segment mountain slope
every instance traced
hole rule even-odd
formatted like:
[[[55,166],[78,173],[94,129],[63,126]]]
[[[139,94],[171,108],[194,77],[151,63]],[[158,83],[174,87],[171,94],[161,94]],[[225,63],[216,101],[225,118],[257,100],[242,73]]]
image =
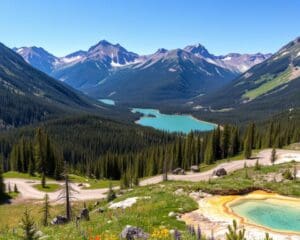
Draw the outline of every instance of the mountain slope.
[[[247,112],[257,116],[268,115],[270,116],[281,111],[292,110],[300,107],[300,39],[299,37],[282,48],[280,50],[267,60],[253,67],[233,82],[223,88],[210,96],[202,97],[196,102],[211,111],[218,112],[226,110],[232,114],[235,112]]]
[[[212,64],[203,59],[197,57],[190,53],[180,49],[168,51],[164,49],[159,49],[155,54],[148,56],[146,60],[119,69],[109,75],[95,86],[86,90],[92,97],[99,98],[105,98],[110,97],[119,101],[129,103],[139,103],[144,102],[149,103],[154,102],[158,102],[166,100],[185,100],[198,95],[214,90],[227,83],[234,78],[236,74],[228,70]]]
[[[58,60],[59,59],[42,48],[34,47],[35,46],[31,47],[27,47],[15,48],[13,50],[22,56],[26,62],[30,64],[34,67],[48,74],[50,74],[54,69],[55,64]]]
[[[269,58],[272,54],[263,54],[259,53],[253,54],[248,54],[230,53],[226,55],[216,56],[208,52],[208,51],[204,46],[200,44],[195,44],[197,45],[190,45],[184,48],[184,50],[185,50],[192,53],[196,56],[202,58],[203,58],[209,62],[236,72],[238,73],[242,73],[246,71],[255,65],[260,63],[264,61]]]
[[[100,81],[109,75],[110,70],[114,67],[118,67],[133,62],[138,58],[137,54],[130,52],[118,44],[112,44],[104,40],[103,40],[91,47],[90,47],[88,51],[81,54],[77,61],[71,61],[73,62],[58,65],[55,69],[51,74],[55,78],[65,82],[75,88],[81,90],[94,86]],[[71,56],[74,60],[74,54],[70,54],[66,58]]]
[[[64,114],[88,112],[93,112],[98,113],[111,111],[104,108],[99,104],[58,81],[35,69],[28,64],[17,54],[2,44],[0,44],[0,98],[1,102],[0,115],[0,128],[23,125],[46,119],[55,115],[60,115]]]
[[[258,54],[230,54],[223,56],[216,56],[210,53],[205,47],[200,44],[187,46],[183,49],[167,50],[162,48],[153,54],[144,56],[128,51],[119,44],[112,44],[104,40],[91,47],[86,51],[78,51],[61,58],[53,57],[51,61],[41,59],[32,63],[37,68],[43,70],[36,62],[42,62],[51,63],[48,67],[51,71],[44,71],[47,73],[54,77],[94,98],[111,98],[125,104],[150,103],[175,100],[175,102],[182,101],[186,101],[199,95],[207,94],[225,85],[250,67],[267,59],[270,55]],[[28,63],[31,59],[27,57],[23,48],[15,50],[25,58]],[[38,57],[48,56],[45,54],[31,54]],[[37,48],[31,48],[31,52],[36,52]]]

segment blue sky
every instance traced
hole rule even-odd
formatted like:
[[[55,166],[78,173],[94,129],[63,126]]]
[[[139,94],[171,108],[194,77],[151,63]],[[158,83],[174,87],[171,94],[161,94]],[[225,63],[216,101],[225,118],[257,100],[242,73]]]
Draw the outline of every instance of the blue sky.
[[[10,47],[30,46],[34,45],[43,47],[50,52],[58,56],[62,56],[79,49],[85,50],[100,40],[105,39],[113,43],[119,43],[129,50],[142,54],[152,53],[158,48],[163,47],[168,49],[181,48],[189,44],[201,43],[213,54],[225,54],[231,52],[273,52],[291,40],[300,35],[300,22],[299,18],[300,0],[294,0],[25,0],[1,0],[0,7],[0,41]]]

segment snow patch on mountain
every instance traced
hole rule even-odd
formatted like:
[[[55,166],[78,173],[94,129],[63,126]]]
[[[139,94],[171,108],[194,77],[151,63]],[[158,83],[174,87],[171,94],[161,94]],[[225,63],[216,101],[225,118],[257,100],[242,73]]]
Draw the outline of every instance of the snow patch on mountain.
[[[60,59],[60,62],[65,63],[71,63],[76,61],[77,62],[83,59],[83,56],[76,56],[72,57],[64,57]]]
[[[206,58],[205,60],[210,63],[217,65],[217,63],[213,60],[210,58]]]
[[[110,97],[116,94],[116,91],[114,91],[112,92],[108,95]]]
[[[226,57],[222,60],[227,61],[229,61],[233,58],[229,56]]]
[[[216,72],[221,76],[223,76],[219,71],[217,67],[215,67]]]

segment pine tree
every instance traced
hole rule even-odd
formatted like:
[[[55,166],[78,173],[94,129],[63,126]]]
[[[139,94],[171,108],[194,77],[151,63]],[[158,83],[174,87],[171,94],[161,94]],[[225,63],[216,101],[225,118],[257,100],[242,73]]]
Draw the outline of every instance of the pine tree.
[[[227,158],[229,150],[229,143],[230,137],[229,126],[226,124],[224,127],[222,134],[221,144],[222,152],[222,158]]]
[[[14,184],[14,192],[17,193],[19,192],[16,184]]]
[[[250,139],[251,138],[247,137],[244,145],[244,155],[246,159],[250,159],[252,154],[251,143]]]
[[[71,210],[70,195],[69,178],[67,171],[65,174],[65,195],[66,211],[66,217],[69,222],[71,219]]]
[[[232,131],[231,137],[230,140],[230,148],[229,152],[230,156],[233,156],[239,152],[239,144],[240,146],[239,139],[239,135],[238,130],[235,126]]]
[[[65,164],[64,177],[65,179],[64,188],[63,190],[58,197],[58,200],[62,199],[65,201],[65,205],[66,217],[67,221],[70,221],[71,219],[71,202],[70,200],[72,196],[71,196],[74,191],[70,185],[69,182],[68,167],[66,163]]]
[[[42,172],[41,184],[42,188],[46,188],[46,177],[44,172]]]
[[[205,163],[207,164],[211,164],[216,160],[215,143],[214,138],[214,134],[211,134],[209,137],[209,139],[206,147],[205,154]]]
[[[163,166],[163,181],[167,181],[168,179],[168,173],[167,164],[167,160],[165,156]]]
[[[254,144],[253,143],[254,135],[254,131],[255,127],[253,123],[249,124],[246,132],[244,144],[244,154],[245,158],[249,159],[251,157],[252,153],[252,149]]]
[[[273,148],[271,154],[271,159],[270,159],[272,164],[274,164],[276,160],[276,150],[277,149]]]
[[[116,195],[113,189],[112,184],[113,183],[109,182],[109,189],[107,195],[107,202],[109,202],[113,201],[116,197]]]
[[[4,197],[5,193],[5,186],[2,174],[2,167],[0,164],[0,199],[2,199]]]
[[[33,220],[29,214],[27,207],[23,215],[21,226],[23,230],[23,235],[22,239],[25,240],[35,240],[39,238],[36,235],[37,230],[36,230],[34,221]]]
[[[48,220],[50,217],[50,210],[51,206],[50,205],[49,198],[48,194],[45,194],[44,199],[44,203],[42,209],[42,214],[43,214],[42,218],[42,222],[43,226],[47,226],[48,224]]]
[[[257,171],[261,169],[261,167],[258,160],[256,160],[254,168],[255,171]]]
[[[214,130],[213,135],[213,143],[214,151],[213,149],[214,153],[214,162],[216,159],[220,159],[222,158],[222,154],[221,139],[221,133],[220,126],[218,126],[217,129]]]
[[[248,169],[248,167],[246,161],[244,163],[245,177],[247,180],[249,178]]]

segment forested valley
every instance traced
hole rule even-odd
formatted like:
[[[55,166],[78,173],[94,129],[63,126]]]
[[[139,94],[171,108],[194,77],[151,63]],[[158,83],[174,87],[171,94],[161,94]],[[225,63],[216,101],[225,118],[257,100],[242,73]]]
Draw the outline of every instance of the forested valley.
[[[162,132],[129,124],[126,127],[122,124],[93,116],[83,116],[76,118],[66,118],[47,122],[38,126],[26,127],[1,133],[0,144],[1,167],[3,171],[17,171],[33,175],[37,173],[57,179],[61,179],[64,163],[68,165],[70,172],[98,179],[125,179],[126,184],[137,183],[139,178],[155,175],[178,168],[189,170],[191,166],[203,164],[207,165],[212,164],[221,159],[227,159],[243,153],[246,158],[250,158],[252,149],[273,148],[281,148],[292,143],[300,141],[300,129],[297,121],[292,119],[288,121],[271,121],[258,125],[251,123],[243,127],[228,125],[218,126],[213,132],[192,132],[188,135]]]

